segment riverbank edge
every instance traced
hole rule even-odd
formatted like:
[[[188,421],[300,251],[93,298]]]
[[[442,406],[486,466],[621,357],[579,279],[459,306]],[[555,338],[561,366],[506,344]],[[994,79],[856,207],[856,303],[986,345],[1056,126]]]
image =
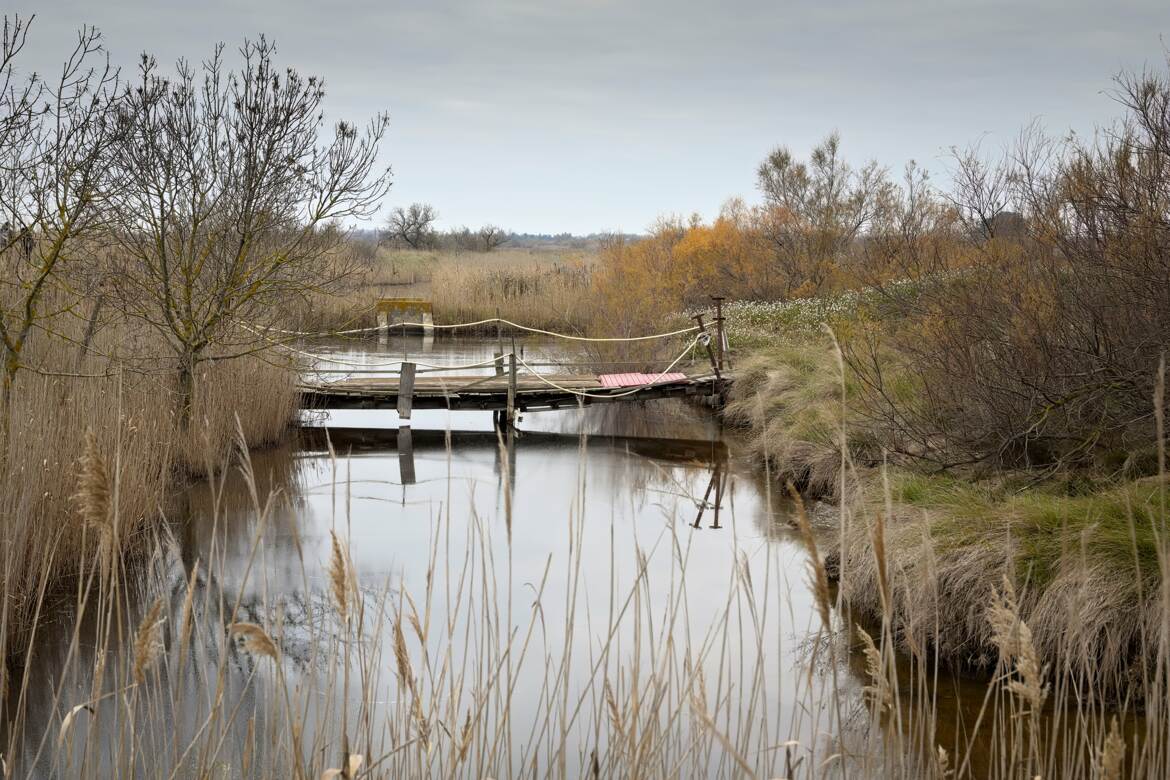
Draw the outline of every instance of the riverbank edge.
[[[854,619],[878,623],[891,618],[894,636],[904,650],[928,648],[942,665],[985,679],[999,662],[989,611],[1008,591],[1017,594],[1021,619],[1029,626],[1042,662],[1060,669],[1112,700],[1141,701],[1141,679],[1157,665],[1160,652],[1156,639],[1165,620],[1161,572],[1169,562],[1157,539],[1168,518],[1165,475],[1090,486],[1070,495],[1068,483],[1034,481],[1008,472],[973,478],[883,466],[883,439],[850,415],[855,392],[832,344],[823,333],[799,342],[766,339],[738,356],[737,381],[721,414],[725,422],[746,432],[751,456],[769,479],[795,486],[804,497],[834,504],[846,526],[838,529],[824,559]],[[882,578],[889,591],[889,605],[882,605]],[[843,415],[847,453],[841,448]]]

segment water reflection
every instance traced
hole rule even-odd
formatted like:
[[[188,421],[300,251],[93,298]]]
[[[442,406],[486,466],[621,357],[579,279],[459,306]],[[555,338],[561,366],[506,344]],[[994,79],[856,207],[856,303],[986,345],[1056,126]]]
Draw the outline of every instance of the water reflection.
[[[371,610],[401,609],[407,598],[436,630],[423,632],[411,652],[441,658],[445,669],[475,670],[500,655],[499,636],[533,631],[533,661],[515,671],[504,725],[495,725],[524,760],[544,759],[526,724],[547,721],[551,701],[581,701],[562,738],[573,756],[613,755],[595,741],[608,711],[599,680],[613,687],[618,708],[644,694],[629,671],[634,660],[674,681],[670,700],[687,702],[698,684],[717,706],[720,725],[770,769],[781,771],[785,758],[772,747],[792,738],[814,745],[827,727],[821,674],[805,671],[807,636],[816,616],[804,579],[806,556],[789,525],[787,500],[772,494],[711,416],[673,400],[634,405],[600,406],[525,417],[518,430],[498,434],[486,413],[417,413],[410,426],[399,426],[392,411],[355,412],[303,430],[285,446],[253,454],[244,473],[234,468],[212,482],[191,486],[175,510],[174,542],[163,545],[127,604],[126,625],[136,626],[146,606],[162,593],[171,625],[180,624],[188,580],[196,583],[201,620],[192,670],[167,662],[168,704],[139,715],[160,741],[189,739],[203,721],[208,686],[220,684],[247,709],[263,711],[270,690],[259,683],[268,668],[230,645],[220,657],[229,616],[269,628],[283,651],[282,671],[299,689],[314,690],[315,680],[337,669],[318,645],[338,642],[329,604],[333,534],[343,539]],[[24,742],[30,752],[60,728],[65,712],[117,682],[94,682],[97,653],[90,642],[67,654],[73,621],[65,609],[58,629],[43,632],[34,678],[63,682],[59,699],[48,685],[34,696]],[[316,712],[340,705],[375,719],[402,697],[394,676],[392,620],[386,620],[352,652],[366,653],[384,673],[374,685],[375,713],[331,687],[305,705]],[[222,738],[225,765],[239,767],[252,725],[241,720]],[[475,358],[494,345],[487,339],[436,355],[447,363]],[[471,683],[447,694],[456,722],[475,699]],[[77,727],[101,731],[94,744],[117,744],[117,728],[96,716]],[[700,775],[723,766],[726,757],[709,751],[686,759]],[[387,354],[353,350],[346,359],[374,364]],[[96,707],[103,718],[120,717],[115,699]],[[671,729],[691,721],[688,716],[669,719]]]

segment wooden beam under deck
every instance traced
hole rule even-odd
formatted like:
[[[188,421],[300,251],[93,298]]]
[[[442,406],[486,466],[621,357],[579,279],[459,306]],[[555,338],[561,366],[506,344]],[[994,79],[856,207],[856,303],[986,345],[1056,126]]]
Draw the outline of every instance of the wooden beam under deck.
[[[712,374],[690,375],[681,380],[659,383],[633,391],[630,387],[606,388],[594,374],[556,374],[542,375],[546,381],[530,374],[517,376],[515,380],[515,403],[520,411],[566,408],[597,403],[646,400],[671,397],[724,395],[732,380],[725,373],[720,381]],[[416,409],[502,410],[507,408],[510,377],[506,375],[455,376],[451,375],[419,375],[413,380],[412,407]],[[352,378],[329,382],[306,383],[301,386],[302,407],[314,409],[397,409],[400,386],[398,376]],[[587,392],[591,396],[581,397],[570,391]]]

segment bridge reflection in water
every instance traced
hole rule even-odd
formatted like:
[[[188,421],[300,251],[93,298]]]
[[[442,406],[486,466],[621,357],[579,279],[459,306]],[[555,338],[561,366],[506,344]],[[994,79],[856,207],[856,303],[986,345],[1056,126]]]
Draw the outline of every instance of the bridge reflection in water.
[[[499,490],[511,493],[517,485],[516,453],[521,445],[528,451],[559,450],[576,443],[583,447],[605,447],[654,462],[709,469],[710,476],[702,497],[684,494],[695,506],[694,528],[700,528],[705,515],[710,519],[709,528],[721,529],[720,514],[729,474],[729,449],[724,441],[630,436],[572,434],[535,431],[519,432],[512,428],[489,431],[463,431],[412,430],[408,425],[396,429],[311,427],[302,429],[302,449],[298,457],[317,458],[328,455],[330,449],[338,455],[385,454],[391,451],[397,452],[399,474],[398,485],[404,489],[416,484],[415,457],[417,453],[446,453],[453,447],[494,450]]]

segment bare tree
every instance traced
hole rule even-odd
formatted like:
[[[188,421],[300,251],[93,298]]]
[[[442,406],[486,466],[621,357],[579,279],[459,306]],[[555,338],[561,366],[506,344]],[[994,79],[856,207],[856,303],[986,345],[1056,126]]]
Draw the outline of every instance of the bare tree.
[[[984,239],[996,238],[998,229],[1002,227],[1011,201],[1012,177],[1006,153],[998,160],[993,160],[983,154],[980,144],[974,143],[962,149],[952,148],[950,156],[954,166],[952,191],[947,194],[947,198],[972,236]]]
[[[264,345],[256,333],[277,318],[281,306],[296,303],[311,292],[326,289],[349,273],[334,250],[346,238],[337,221],[369,216],[390,187],[389,169],[377,167],[377,154],[389,120],[380,114],[362,131],[347,122],[337,122],[331,137],[324,137],[321,107],[325,93],[322,80],[275,67],[275,46],[263,37],[243,44],[240,70],[232,72],[223,65],[222,46],[198,69],[180,60],[174,79],[160,75],[155,60],[143,55],[138,83],[120,116],[126,141],[117,147],[110,185],[115,237],[126,263],[117,279],[127,309],[158,331],[172,348],[176,364],[180,421],[189,423],[198,365],[207,358],[225,359],[251,353]]]
[[[387,218],[385,236],[387,240],[404,244],[414,249],[428,248],[434,245],[436,236],[433,226],[439,215],[432,205],[421,203],[413,203],[408,208],[396,207]]]
[[[773,151],[758,168],[757,179],[769,207],[768,217],[764,222],[766,234],[774,247],[781,273],[789,277],[789,291],[806,284],[815,292],[825,284],[834,265],[842,261],[854,240],[871,220],[889,186],[885,170],[872,161],[857,171],[841,158],[839,136],[834,132],[812,151],[808,163],[797,161],[789,150],[782,147]]]
[[[23,365],[22,356],[32,331],[47,318],[76,303],[70,299],[50,296],[51,282],[61,265],[70,260],[83,237],[101,224],[102,217],[100,183],[109,162],[109,152],[116,135],[111,113],[121,98],[117,72],[110,66],[98,30],[83,27],[57,78],[47,80],[33,74],[21,79],[16,62],[27,42],[29,21],[5,17],[0,45],[0,223],[0,353],[3,357],[2,407],[5,421],[11,389]]]
[[[480,228],[478,232],[478,243],[483,252],[490,252],[502,245],[508,241],[508,233],[503,229],[494,225],[489,224]]]

